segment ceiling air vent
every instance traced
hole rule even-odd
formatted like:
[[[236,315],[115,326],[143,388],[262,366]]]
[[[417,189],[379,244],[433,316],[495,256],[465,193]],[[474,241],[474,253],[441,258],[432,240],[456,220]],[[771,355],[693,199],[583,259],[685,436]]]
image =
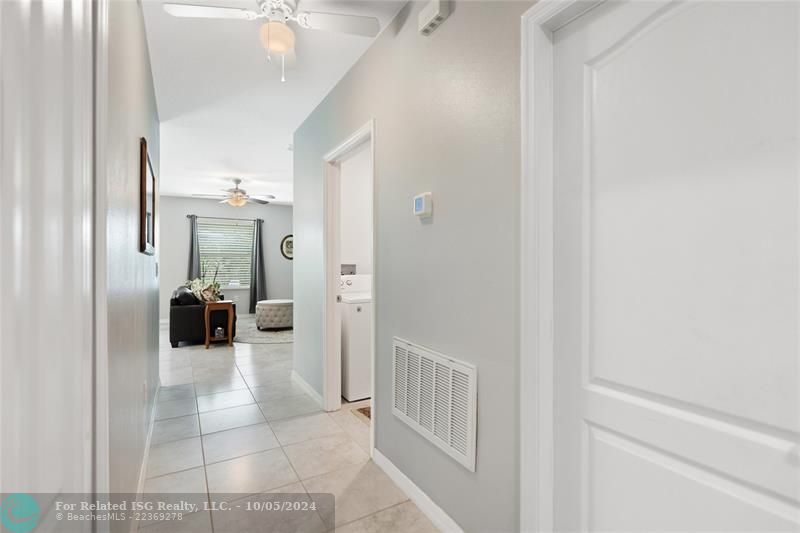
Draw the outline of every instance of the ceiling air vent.
[[[477,372],[474,366],[445,356],[395,337],[393,341],[393,371],[392,412],[396,416],[471,471],[475,472],[476,452],[476,434]]]
[[[421,34],[426,36],[431,34],[435,29],[439,27],[450,14],[449,0],[431,0],[420,12],[418,18],[418,27]]]

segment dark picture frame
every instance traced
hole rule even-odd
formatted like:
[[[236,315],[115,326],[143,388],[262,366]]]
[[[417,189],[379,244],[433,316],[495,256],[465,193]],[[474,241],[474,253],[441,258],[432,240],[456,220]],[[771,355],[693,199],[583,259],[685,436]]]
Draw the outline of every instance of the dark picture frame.
[[[293,260],[293,233],[285,236],[282,240],[280,245],[280,249],[281,253],[284,258],[289,260]]]
[[[141,253],[148,255],[155,255],[156,213],[156,177],[153,170],[147,147],[147,142],[145,138],[140,138],[140,230],[139,249]]]

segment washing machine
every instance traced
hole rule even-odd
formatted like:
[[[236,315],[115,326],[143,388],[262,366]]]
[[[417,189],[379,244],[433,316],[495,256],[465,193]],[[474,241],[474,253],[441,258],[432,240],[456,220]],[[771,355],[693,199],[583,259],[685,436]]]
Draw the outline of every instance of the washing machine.
[[[372,324],[372,297],[371,293],[372,275],[342,275],[340,284],[341,308],[341,336],[342,384],[342,396],[349,402],[370,398],[372,394],[371,387],[372,341],[373,337]]]

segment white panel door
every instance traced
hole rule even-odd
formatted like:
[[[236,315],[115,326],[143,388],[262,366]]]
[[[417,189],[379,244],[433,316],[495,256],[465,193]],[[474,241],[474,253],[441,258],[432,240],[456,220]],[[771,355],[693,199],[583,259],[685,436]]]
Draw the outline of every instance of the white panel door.
[[[800,4],[792,2],[606,2],[554,32],[555,145],[554,234],[555,463],[554,518],[558,531],[800,531],[800,397],[798,215],[800,76]]]

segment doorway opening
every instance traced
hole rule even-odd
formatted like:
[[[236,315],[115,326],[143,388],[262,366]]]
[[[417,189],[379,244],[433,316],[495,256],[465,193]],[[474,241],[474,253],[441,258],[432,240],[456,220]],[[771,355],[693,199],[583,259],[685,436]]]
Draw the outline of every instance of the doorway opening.
[[[368,421],[374,411],[375,297],[375,233],[374,196],[375,184],[374,161],[374,124],[370,121],[324,157],[325,231],[325,261],[323,383],[324,408],[327,412],[341,409],[343,404],[359,411]],[[374,446],[374,425],[370,421],[370,454]]]

